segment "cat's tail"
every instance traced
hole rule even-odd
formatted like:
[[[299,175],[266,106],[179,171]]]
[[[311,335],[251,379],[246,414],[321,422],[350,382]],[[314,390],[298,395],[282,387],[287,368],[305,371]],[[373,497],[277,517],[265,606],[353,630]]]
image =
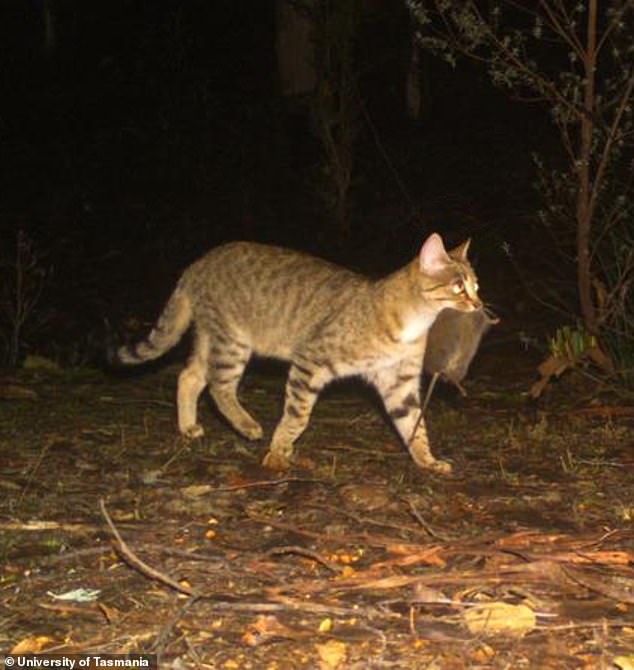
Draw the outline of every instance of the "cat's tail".
[[[181,287],[177,287],[169,299],[163,311],[159,317],[155,325],[146,338],[134,344],[120,346],[110,353],[111,362],[127,365],[134,365],[157,359],[177,344],[190,325],[192,318],[191,302],[187,294]]]

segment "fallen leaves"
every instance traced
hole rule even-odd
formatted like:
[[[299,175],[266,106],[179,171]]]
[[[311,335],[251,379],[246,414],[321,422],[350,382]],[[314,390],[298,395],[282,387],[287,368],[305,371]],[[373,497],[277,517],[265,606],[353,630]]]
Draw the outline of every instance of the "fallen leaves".
[[[315,645],[319,658],[319,666],[320,670],[334,670],[341,667],[346,662],[347,656],[347,647],[345,643],[335,640],[331,640],[321,644]]]
[[[269,615],[263,615],[258,617],[253,623],[249,625],[242,637],[242,642],[248,646],[253,647],[266,643],[274,639],[287,638],[292,638],[298,636],[294,631],[280,622],[275,616]]]
[[[536,624],[536,616],[534,611],[529,607],[523,604],[516,605],[503,602],[490,602],[480,604],[467,608],[463,615],[468,631],[474,635],[492,635],[501,634],[520,637],[534,629]]]
[[[41,636],[28,636],[20,641],[11,649],[10,654],[14,655],[38,653],[54,642],[52,638],[43,635]]]

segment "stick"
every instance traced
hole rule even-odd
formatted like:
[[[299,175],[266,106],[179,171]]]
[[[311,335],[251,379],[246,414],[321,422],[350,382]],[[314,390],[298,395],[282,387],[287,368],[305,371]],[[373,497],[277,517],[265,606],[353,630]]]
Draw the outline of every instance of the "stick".
[[[195,596],[194,590],[188,587],[183,586],[174,580],[153,568],[135,555],[129,548],[119,533],[106,509],[105,503],[102,497],[99,503],[101,512],[112,533],[115,538],[114,548],[123,558],[129,565],[148,577],[162,583],[179,592],[189,596]]]
[[[341,569],[322,557],[316,552],[310,550],[299,546],[291,545],[293,546],[284,546],[272,548],[265,554],[275,556],[275,555],[294,554],[309,558],[322,565],[333,573],[337,574],[341,573]]]

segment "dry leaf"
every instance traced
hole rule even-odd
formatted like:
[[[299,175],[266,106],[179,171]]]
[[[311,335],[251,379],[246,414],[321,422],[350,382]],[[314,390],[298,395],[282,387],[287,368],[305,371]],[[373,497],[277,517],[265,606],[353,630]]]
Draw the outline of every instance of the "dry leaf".
[[[180,489],[181,494],[185,496],[185,497],[194,498],[200,497],[209,493],[213,488],[209,485],[192,485]]]
[[[117,608],[108,606],[102,603],[97,603],[97,607],[99,608],[108,624],[121,620],[121,612]]]
[[[394,575],[386,577],[373,579],[363,579],[363,581],[359,580],[357,584],[352,584],[347,588],[354,589],[364,590],[375,589],[392,589],[399,588],[403,586],[407,586],[419,580],[419,576],[405,575]]]
[[[270,615],[268,616],[259,616],[254,623],[250,624],[242,637],[242,641],[249,646],[256,646],[269,641],[274,638],[290,638],[294,636],[293,631],[279,622],[275,616]]]
[[[347,659],[347,648],[345,643],[335,640],[331,640],[323,644],[317,644],[316,647],[320,660],[320,670],[333,670],[340,667]]]
[[[480,664],[490,663],[496,652],[492,647],[483,643],[470,654],[470,659]]]
[[[412,598],[413,602],[420,603],[443,603],[447,604],[453,602],[445,594],[438,590],[419,582],[413,584],[412,591],[413,591]]]
[[[372,567],[376,569],[385,566],[392,565],[407,566],[422,563],[442,568],[446,566],[446,561],[439,554],[443,551],[444,547],[438,546],[430,546],[421,551],[419,546],[413,545],[391,545],[386,548],[389,553],[394,553],[403,557],[399,559],[392,559],[375,563]]]
[[[332,629],[333,623],[331,618],[324,618],[320,623],[318,629],[320,633],[326,633],[331,631]]]
[[[532,630],[536,624],[536,616],[533,610],[525,605],[514,605],[501,602],[490,602],[467,609],[464,613],[464,618],[469,631],[473,634],[504,634],[516,636],[524,635]]]
[[[45,636],[31,636],[23,639],[12,648],[10,652],[11,655],[16,655],[41,652],[46,645],[54,641],[52,638]]]
[[[410,544],[398,544],[388,544],[385,548],[388,553],[402,555],[407,555],[411,554],[413,550],[413,546]]]
[[[634,670],[634,655],[628,655],[626,656],[619,656],[614,658],[613,663],[619,670]]]
[[[539,398],[545,388],[550,382],[553,377],[558,377],[571,367],[572,363],[566,359],[560,358],[554,355],[551,355],[539,365],[538,370],[541,377],[538,381],[533,384],[530,390],[530,394],[533,399]]]

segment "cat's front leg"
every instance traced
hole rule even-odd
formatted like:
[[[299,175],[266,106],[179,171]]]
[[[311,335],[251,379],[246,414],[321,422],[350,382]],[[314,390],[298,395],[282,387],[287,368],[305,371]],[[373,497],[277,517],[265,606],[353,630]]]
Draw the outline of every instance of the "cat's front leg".
[[[367,379],[375,386],[381,395],[387,412],[408,449],[414,461],[419,467],[448,475],[452,469],[451,463],[435,458],[431,452],[425,422],[421,412],[419,383],[421,370],[418,361],[404,361],[400,365],[382,369],[374,372]]]
[[[425,422],[420,407],[413,413],[416,420],[413,427],[409,433],[413,435],[407,445],[411,455],[414,461],[419,467],[432,470],[444,474],[450,474],[452,471],[452,466],[449,462],[435,458],[432,453],[430,447]]]

